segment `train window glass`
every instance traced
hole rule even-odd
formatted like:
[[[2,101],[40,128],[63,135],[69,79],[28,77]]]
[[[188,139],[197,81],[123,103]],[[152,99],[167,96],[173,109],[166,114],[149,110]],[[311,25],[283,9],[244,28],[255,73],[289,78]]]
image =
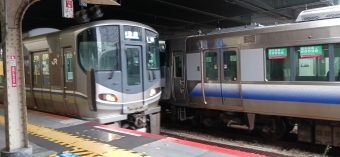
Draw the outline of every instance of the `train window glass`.
[[[146,55],[147,69],[150,70],[155,69],[159,69],[160,65],[160,59],[159,52],[160,54],[158,34],[155,33],[150,31],[146,30],[146,39],[147,43],[146,48]]]
[[[334,80],[336,81],[340,81],[340,44],[335,44],[334,47]]]
[[[120,70],[120,61],[119,44],[120,46],[119,39],[119,26],[100,26],[98,27],[90,28],[80,33],[77,38],[78,46],[78,54],[79,60],[83,69],[86,70],[92,68],[97,71],[116,71]]]
[[[295,80],[298,81],[329,81],[328,75],[329,67],[329,60],[328,45],[307,45],[309,46],[305,46],[295,47],[295,60],[296,72],[296,76]]]
[[[175,56],[175,77],[180,78],[182,77],[182,66],[183,68],[182,63],[182,56]]]
[[[141,41],[142,37],[142,28],[134,26],[124,26],[124,40],[135,41]]]
[[[206,68],[205,66],[206,78],[208,80],[218,80],[218,66],[217,68],[218,60],[217,53],[215,52],[206,52],[205,54],[205,58]]]
[[[237,81],[237,58],[236,51],[224,51],[223,54],[223,66],[224,76],[224,80],[229,81]]]
[[[36,55],[33,55],[33,68],[32,66],[33,70],[33,83],[37,85],[41,84],[40,83],[39,79],[40,75],[40,56],[38,54],[34,54]]]
[[[73,82],[73,66],[72,53],[68,52],[69,53],[65,53],[64,57],[65,63],[65,70],[66,82]]]
[[[127,81],[129,86],[135,85],[139,85],[140,83],[140,50],[137,48],[126,48],[125,51],[126,55],[127,71],[127,77],[128,81]]]
[[[49,59],[49,55],[47,54],[42,54],[42,65],[43,79],[43,83],[44,85],[48,85],[50,84],[50,80],[49,67],[49,63],[50,63]]]
[[[289,50],[287,47],[282,47],[280,48],[268,48],[266,51],[266,79],[269,81],[289,81],[290,79],[290,62],[289,55],[290,57]]]

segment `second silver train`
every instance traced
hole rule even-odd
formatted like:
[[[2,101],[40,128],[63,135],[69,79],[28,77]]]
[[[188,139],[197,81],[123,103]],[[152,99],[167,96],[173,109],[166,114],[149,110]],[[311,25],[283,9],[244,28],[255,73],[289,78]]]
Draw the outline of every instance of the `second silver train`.
[[[228,127],[249,130],[258,129],[263,136],[273,139],[279,139],[293,128],[294,124],[298,124],[298,141],[337,146],[340,145],[340,40],[340,18],[331,19],[332,15],[339,14],[339,6],[303,11],[299,16],[296,23],[271,26],[252,25],[247,27],[242,27],[218,30],[207,34],[167,40],[167,56],[162,69],[164,74],[165,81],[162,96],[164,100],[162,108],[170,110],[174,119],[183,120],[190,116],[194,116],[193,124],[203,124],[208,127],[224,125]]]

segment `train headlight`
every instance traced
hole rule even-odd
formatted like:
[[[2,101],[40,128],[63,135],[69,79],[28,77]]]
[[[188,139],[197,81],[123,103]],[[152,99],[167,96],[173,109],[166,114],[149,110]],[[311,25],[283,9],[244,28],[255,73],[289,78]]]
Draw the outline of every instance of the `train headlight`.
[[[155,89],[151,89],[149,96],[150,94],[150,98],[151,97],[155,95],[160,92],[160,88],[153,88]]]
[[[99,98],[102,100],[113,102],[117,102],[118,101],[117,97],[113,94],[99,94]]]

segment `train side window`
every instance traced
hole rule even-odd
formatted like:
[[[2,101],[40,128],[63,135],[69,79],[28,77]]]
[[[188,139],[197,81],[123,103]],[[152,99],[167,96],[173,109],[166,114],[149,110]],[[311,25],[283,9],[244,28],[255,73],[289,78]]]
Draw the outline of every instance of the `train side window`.
[[[34,54],[36,55],[33,55],[33,83],[37,85],[41,84],[40,83],[39,79],[40,75],[40,56],[38,54]]]
[[[298,81],[329,81],[328,75],[329,67],[329,60],[328,45],[308,45],[310,46],[305,46],[295,47],[295,58],[296,76],[295,80]]]
[[[49,54],[43,54],[42,57],[42,65],[43,79],[43,83],[44,85],[48,85],[50,84],[50,80],[49,65]]]
[[[338,82],[340,81],[340,44],[335,44],[334,47],[334,80]]]
[[[266,79],[269,81],[290,81],[290,68],[289,49],[286,47],[282,47],[280,48],[268,48],[266,51]]]
[[[217,53],[215,52],[209,52],[205,53],[205,61],[206,65],[205,69],[206,77],[207,80],[218,80],[218,68],[217,63],[218,65],[218,60]]]
[[[224,76],[224,80],[229,81],[237,81],[237,56],[235,51],[224,51],[223,54],[223,64]]]
[[[182,77],[182,56],[175,56],[175,77],[180,78]]]
[[[73,59],[72,53],[65,53],[64,57],[65,63],[65,70],[66,82],[73,82],[73,62],[72,57]]]

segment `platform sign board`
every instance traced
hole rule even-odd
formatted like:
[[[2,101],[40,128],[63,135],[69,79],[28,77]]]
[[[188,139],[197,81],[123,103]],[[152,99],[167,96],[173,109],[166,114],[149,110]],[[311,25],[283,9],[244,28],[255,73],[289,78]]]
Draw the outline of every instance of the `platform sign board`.
[[[300,58],[318,58],[322,57],[322,46],[307,46],[303,47],[300,47]]]
[[[10,57],[9,60],[10,69],[11,75],[11,83],[12,87],[17,87],[17,83],[16,70],[16,55],[13,53],[11,53],[9,57]]]
[[[286,48],[270,48],[272,49],[268,49],[268,59],[272,60],[275,59],[286,59],[288,56],[288,49]]]
[[[62,0],[62,16],[65,18],[74,18],[74,13],[73,0]]]

